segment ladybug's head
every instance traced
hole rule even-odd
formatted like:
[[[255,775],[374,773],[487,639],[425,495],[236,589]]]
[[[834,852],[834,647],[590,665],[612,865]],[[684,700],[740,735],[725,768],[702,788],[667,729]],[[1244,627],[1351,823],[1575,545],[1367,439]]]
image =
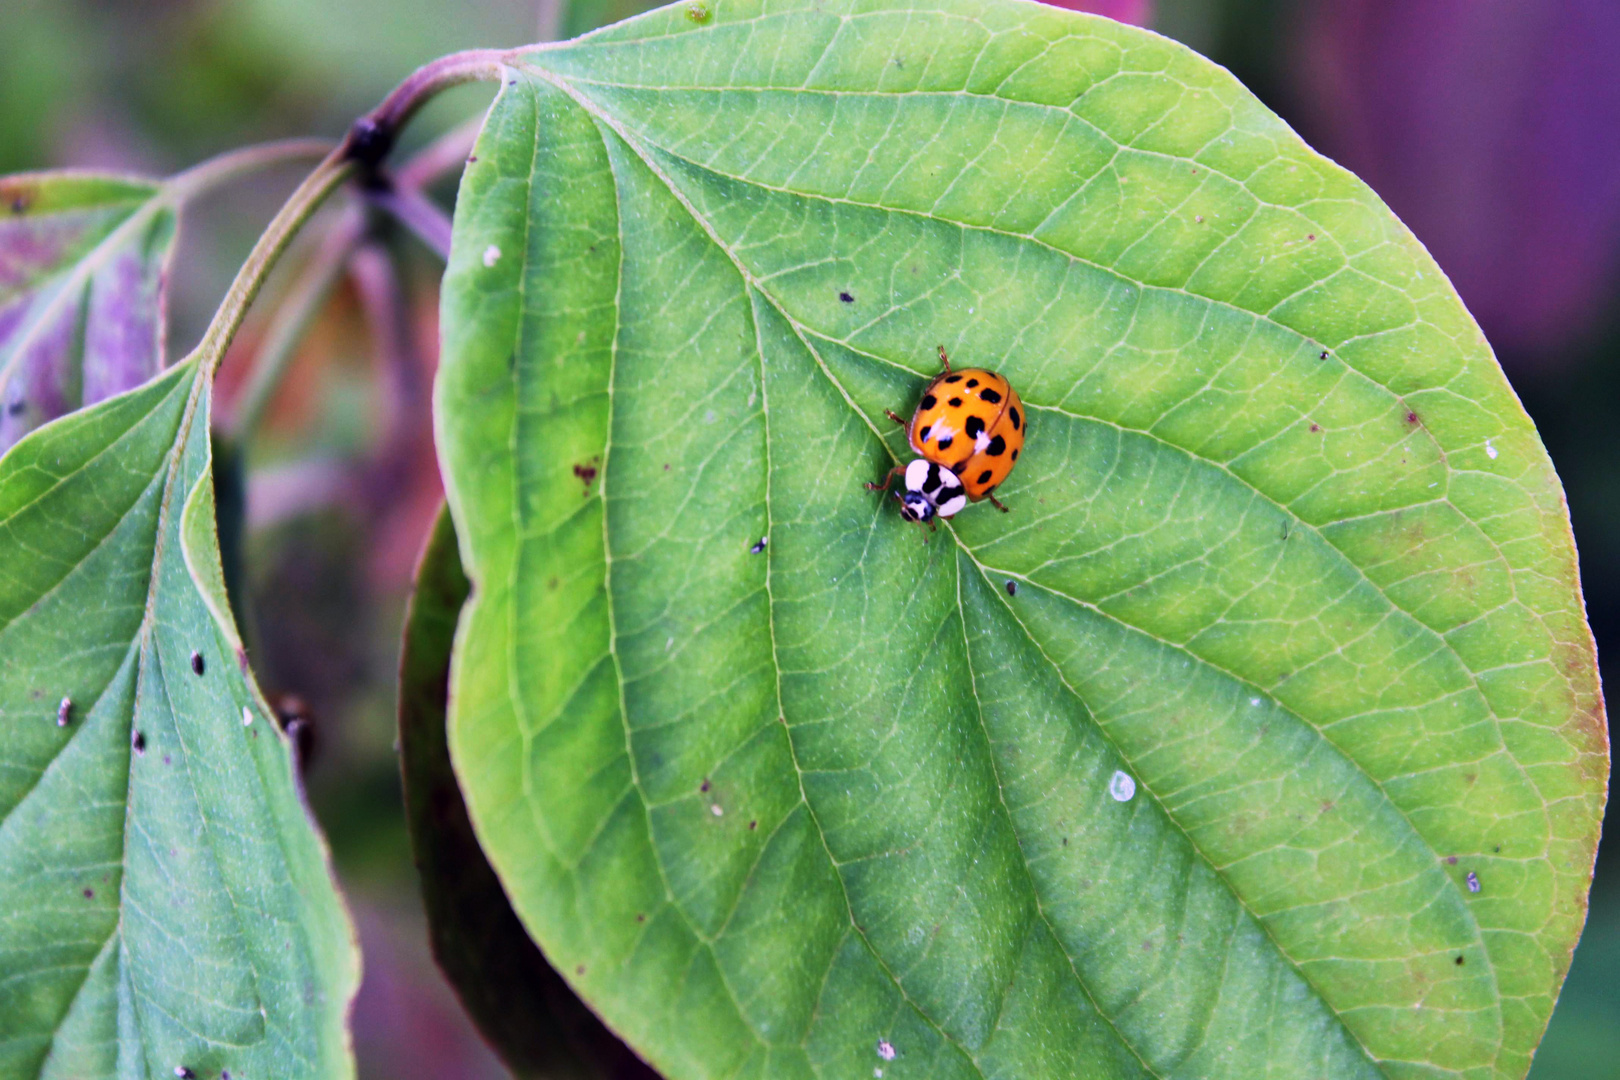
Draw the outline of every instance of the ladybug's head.
[[[896,492],[895,497],[901,501],[900,513],[902,517],[909,521],[921,524],[930,522],[936,514],[936,508],[933,502],[925,495],[919,492],[907,490],[903,492]]]

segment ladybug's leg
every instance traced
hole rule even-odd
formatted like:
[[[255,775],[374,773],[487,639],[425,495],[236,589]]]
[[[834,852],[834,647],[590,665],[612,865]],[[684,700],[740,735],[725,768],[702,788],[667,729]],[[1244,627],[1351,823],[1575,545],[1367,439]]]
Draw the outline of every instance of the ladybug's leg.
[[[905,469],[905,465],[897,465],[890,470],[880,482],[873,483],[869,482],[864,485],[867,490],[877,491],[886,489],[896,475],[904,473]]]
[[[1008,507],[1003,504],[992,494],[987,493],[986,498],[999,510],[1004,513],[1010,512]]]
[[[898,424],[904,426],[908,422],[891,410],[886,409],[885,414],[888,418]]]
[[[939,357],[943,367],[944,374],[950,374],[951,368],[949,360],[944,346],[942,344],[937,346]]]

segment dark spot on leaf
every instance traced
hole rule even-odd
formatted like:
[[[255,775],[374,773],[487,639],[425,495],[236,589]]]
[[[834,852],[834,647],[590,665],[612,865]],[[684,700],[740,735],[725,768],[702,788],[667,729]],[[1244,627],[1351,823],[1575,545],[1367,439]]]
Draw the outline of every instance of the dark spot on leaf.
[[[172,764],[170,755],[166,754],[163,757],[163,764],[167,766]]]
[[[556,577],[553,577],[548,580],[547,585],[548,589],[554,591],[560,586],[560,579]]]
[[[839,297],[840,301],[847,304],[852,304],[854,301],[854,297],[849,292],[840,292]]]
[[[1017,585],[1016,581],[1010,579],[1006,581],[1005,586],[1007,592],[1009,596],[1016,596],[1017,590]]]
[[[1314,242],[1316,238],[1315,234],[1308,234],[1307,240]]]
[[[468,159],[468,164],[475,164],[479,161],[476,155],[470,155]]]
[[[576,968],[576,974],[581,976],[585,974],[586,969],[584,965],[578,965]]]
[[[925,394],[920,403],[919,408],[923,410],[931,410],[937,405],[937,399],[931,394]]]
[[[587,496],[591,483],[597,478],[598,470],[595,464],[599,459],[592,459],[592,461],[573,465],[573,474],[583,483]]]
[[[195,675],[202,676],[205,671],[205,661],[202,655],[198,651],[193,651],[190,656],[190,666]]]
[[[1414,424],[1418,422],[1418,416],[1415,412],[1409,410],[1406,414],[1405,418],[1408,423]]]
[[[990,479],[992,475],[992,471],[987,469],[982,471],[977,480],[977,483],[982,484],[987,483]]]
[[[94,899],[94,889],[87,887],[82,890],[82,894],[85,899]]]
[[[1001,395],[994,388],[986,387],[980,391],[980,398],[984,401],[991,404],[997,404],[1002,400]]]
[[[750,820],[748,827],[751,831],[757,829],[757,820]]]
[[[1501,845],[1497,845],[1492,849],[1496,853],[1501,853]]]
[[[954,441],[953,437],[948,437],[937,440],[937,448],[942,451],[950,448]]]
[[[949,406],[953,408],[960,408],[964,401],[959,397],[954,397],[948,400]]]
[[[1463,966],[1465,963],[1465,959],[1462,955],[1458,955],[1455,959],[1455,964],[1458,966]]]
[[[768,542],[768,536],[763,536],[751,546],[749,550],[751,554],[758,554],[764,551]]]
[[[664,471],[669,471],[671,467],[669,463],[666,463],[662,466]]]
[[[1322,430],[1319,424],[1313,422],[1310,426],[1310,431],[1314,433]]]
[[[1068,838],[1064,837],[1062,840],[1062,846],[1067,846],[1068,842]]]
[[[177,1066],[174,1070],[174,1075],[180,1080],[196,1080],[196,1073],[187,1066]]]
[[[132,739],[132,744],[133,748],[137,754],[144,754],[146,747],[146,739],[143,732],[136,730]]]
[[[1458,858],[1455,856],[1450,856],[1445,860],[1448,865],[1454,865],[1458,862]]]
[[[1329,354],[1327,350],[1323,350],[1320,354],[1319,359],[1324,360],[1328,359]]]
[[[644,923],[646,919],[645,913],[638,913],[635,920],[639,923]]]

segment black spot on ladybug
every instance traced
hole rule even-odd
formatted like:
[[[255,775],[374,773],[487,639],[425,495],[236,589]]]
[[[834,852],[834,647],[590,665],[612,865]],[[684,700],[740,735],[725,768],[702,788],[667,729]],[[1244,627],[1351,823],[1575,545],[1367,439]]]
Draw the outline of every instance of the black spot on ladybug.
[[[1006,448],[1006,444],[1004,438],[999,435],[995,435],[986,448],[986,453],[992,456],[999,456],[1005,452]]]
[[[204,674],[206,665],[203,657],[199,652],[193,651],[190,656],[190,666],[195,675],[200,676]]]
[[[966,434],[971,438],[975,438],[985,430],[985,424],[983,419],[977,416],[969,416],[965,423],[964,428]]]
[[[849,304],[854,303],[854,298],[849,292],[839,292],[839,300],[844,303]]]
[[[960,408],[964,401],[958,397],[949,398],[948,404],[953,408]]]
[[[955,383],[960,381],[964,377],[959,374],[948,375],[944,380],[945,383]]]
[[[980,396],[983,401],[992,404],[998,404],[1002,399],[1000,394],[992,388],[986,387],[980,391]]]
[[[1015,461],[1018,459],[1020,451],[1019,449],[1014,449],[1011,456],[1011,460]]]
[[[1010,407],[1009,412],[1011,423],[1014,430],[1018,430],[1021,425],[1021,417],[1019,411],[1016,407]]]
[[[136,730],[132,739],[132,744],[134,751],[138,754],[143,755],[146,748],[146,739],[143,732]]]
[[[945,437],[937,441],[937,448],[942,451],[950,448],[954,441],[953,437]]]
[[[1017,590],[1017,585],[1016,581],[1010,579],[1005,582],[1006,590],[1009,596],[1016,596]]]
[[[925,394],[919,406],[921,410],[931,410],[937,405],[937,399],[931,394]]]
[[[992,471],[987,469],[982,471],[977,480],[977,483],[982,484],[987,483],[990,479],[992,475]]]
[[[967,380],[965,387],[969,389],[976,387],[979,383],[979,382],[975,377]]]

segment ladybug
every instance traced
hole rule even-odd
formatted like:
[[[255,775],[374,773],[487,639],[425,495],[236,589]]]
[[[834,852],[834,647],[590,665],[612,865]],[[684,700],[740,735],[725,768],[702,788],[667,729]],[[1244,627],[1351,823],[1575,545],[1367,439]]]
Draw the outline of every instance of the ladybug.
[[[909,424],[891,411],[886,415],[907,428],[908,443],[919,459],[891,470],[881,483],[865,485],[872,490],[882,490],[898,474],[904,474],[905,494],[896,493],[906,520],[922,523],[953,516],[970,501],[988,500],[1004,513],[1008,510],[992,493],[1010,474],[1023,448],[1026,419],[1021,399],[1002,375],[978,367],[953,372],[944,346],[938,348],[943,371],[926,388]]]

